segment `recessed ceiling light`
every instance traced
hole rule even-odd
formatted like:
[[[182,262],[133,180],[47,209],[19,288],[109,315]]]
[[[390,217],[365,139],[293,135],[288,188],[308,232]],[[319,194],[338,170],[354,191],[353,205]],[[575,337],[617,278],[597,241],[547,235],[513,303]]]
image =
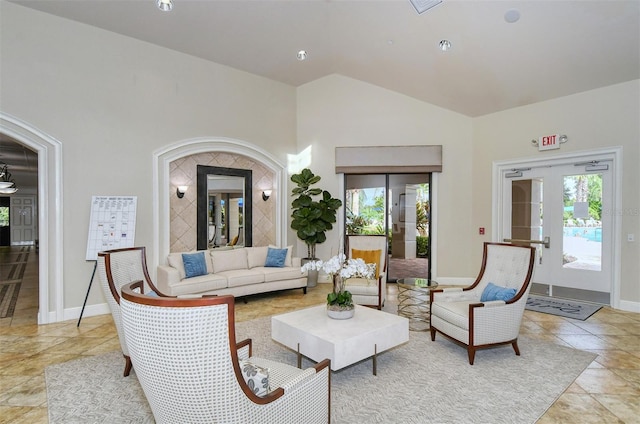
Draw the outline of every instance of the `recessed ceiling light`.
[[[302,61],[306,60],[307,56],[307,52],[304,50],[300,50],[297,54],[297,60]]]
[[[517,22],[520,18],[520,13],[518,10],[514,9],[510,9],[505,13],[504,18],[507,23],[513,23]]]
[[[439,42],[439,47],[441,51],[445,52],[451,49],[452,46],[450,41],[445,39]]]
[[[157,0],[157,7],[162,11],[163,11],[167,12],[172,10],[173,6],[173,4],[172,0]]]

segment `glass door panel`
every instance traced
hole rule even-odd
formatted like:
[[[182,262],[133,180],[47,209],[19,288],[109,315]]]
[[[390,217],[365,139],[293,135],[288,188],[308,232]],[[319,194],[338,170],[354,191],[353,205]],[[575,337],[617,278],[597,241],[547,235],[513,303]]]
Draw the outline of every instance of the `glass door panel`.
[[[581,269],[595,271],[602,271],[602,184],[603,180],[601,174],[580,174],[564,176],[563,235],[563,269]]]
[[[376,235],[385,234],[386,224],[386,175],[346,175],[345,207],[346,217],[346,235],[363,234]]]

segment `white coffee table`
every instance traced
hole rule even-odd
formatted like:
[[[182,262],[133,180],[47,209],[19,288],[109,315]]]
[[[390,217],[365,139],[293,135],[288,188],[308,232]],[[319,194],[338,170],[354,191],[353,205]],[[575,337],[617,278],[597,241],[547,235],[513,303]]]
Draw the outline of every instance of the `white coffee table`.
[[[409,322],[407,318],[357,305],[354,317],[346,320],[335,320],[328,317],[325,304],[272,317],[272,339],[297,352],[298,356],[298,367],[301,367],[301,356],[303,355],[317,362],[327,358],[331,359],[331,369],[335,371],[368,358],[373,358],[373,375],[377,374],[377,354],[407,342],[409,338]]]

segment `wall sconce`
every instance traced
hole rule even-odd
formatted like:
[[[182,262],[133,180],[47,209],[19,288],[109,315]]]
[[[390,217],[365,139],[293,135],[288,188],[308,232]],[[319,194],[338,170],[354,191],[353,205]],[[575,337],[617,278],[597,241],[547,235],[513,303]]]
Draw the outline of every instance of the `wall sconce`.
[[[263,190],[262,195],[262,197],[263,201],[267,201],[270,197],[272,193],[272,190]]]
[[[176,192],[178,198],[183,198],[189,187],[190,186],[178,186]]]

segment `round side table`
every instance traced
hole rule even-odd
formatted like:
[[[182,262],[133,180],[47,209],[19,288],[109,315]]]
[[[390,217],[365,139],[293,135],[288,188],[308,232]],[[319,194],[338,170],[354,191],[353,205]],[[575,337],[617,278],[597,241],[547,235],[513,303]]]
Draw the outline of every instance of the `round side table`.
[[[426,331],[430,329],[429,314],[430,310],[429,299],[430,290],[437,287],[438,283],[435,281],[422,278],[404,278],[397,280],[398,294],[398,315],[405,317],[409,319],[409,329],[412,331]]]

